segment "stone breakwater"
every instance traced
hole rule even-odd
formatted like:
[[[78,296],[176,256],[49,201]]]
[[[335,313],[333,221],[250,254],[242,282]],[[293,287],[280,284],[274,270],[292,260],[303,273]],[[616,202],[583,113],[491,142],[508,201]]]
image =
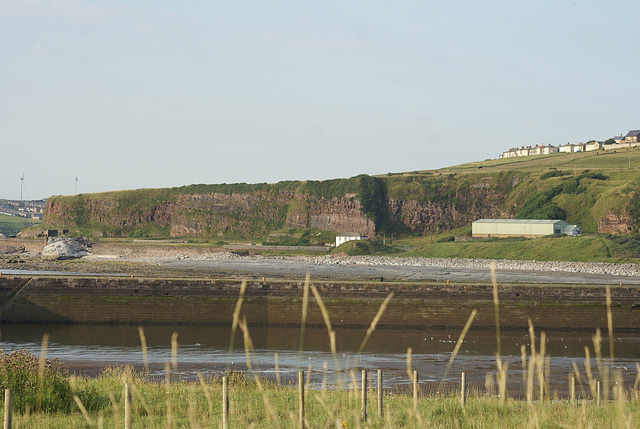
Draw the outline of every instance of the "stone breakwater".
[[[50,323],[164,324],[209,324],[228,325],[232,322],[241,283],[238,279],[168,279],[117,277],[4,276],[0,277],[0,323]],[[382,302],[390,293],[394,294],[379,322],[379,327],[394,328],[462,328],[473,310],[477,311],[473,329],[492,329],[495,325],[492,284],[449,284],[433,282],[413,283],[328,280],[312,282],[323,299],[331,321],[335,326],[367,328],[377,313]],[[574,329],[583,330],[607,329],[606,291],[604,286],[583,285],[558,286],[527,284],[500,284],[500,324],[504,329],[528,331],[529,319],[537,329],[552,330]],[[252,326],[300,326],[304,280],[248,280],[240,315]],[[633,286],[611,286],[614,330],[637,332],[640,328],[640,288]],[[306,323],[310,326],[324,326],[324,316],[312,298]]]
[[[575,273],[621,276],[640,276],[640,264],[597,263],[550,261],[508,260],[473,259],[430,258],[408,257],[367,256],[265,256],[242,256],[229,252],[214,253],[197,255],[179,255],[174,259],[183,260],[200,261],[251,258],[259,260],[278,260],[297,261],[311,263],[318,265],[327,265],[350,266],[348,265],[379,267],[383,266],[394,267],[423,267],[449,269],[487,269],[493,263],[497,270],[508,270]],[[146,262],[154,262],[154,258],[147,258]]]

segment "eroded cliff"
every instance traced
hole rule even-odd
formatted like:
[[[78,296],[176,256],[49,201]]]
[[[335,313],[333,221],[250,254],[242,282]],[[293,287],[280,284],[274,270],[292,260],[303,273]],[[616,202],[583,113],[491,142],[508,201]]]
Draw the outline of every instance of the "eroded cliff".
[[[496,173],[438,174],[424,173],[390,175],[376,178],[364,175],[321,182],[282,182],[275,184],[196,185],[167,189],[151,189],[48,198],[43,222],[48,225],[67,228],[74,227],[86,235],[96,231],[109,236],[145,236],[254,238],[267,237],[270,232],[284,228],[315,228],[339,233],[354,232],[373,237],[376,232],[402,230],[420,234],[427,234],[461,228],[480,218],[510,218],[526,216],[542,216],[546,213],[552,213],[580,226],[584,232],[627,234],[636,230],[640,206],[637,202],[638,189],[612,180],[602,174],[586,173],[572,177],[513,171]]]

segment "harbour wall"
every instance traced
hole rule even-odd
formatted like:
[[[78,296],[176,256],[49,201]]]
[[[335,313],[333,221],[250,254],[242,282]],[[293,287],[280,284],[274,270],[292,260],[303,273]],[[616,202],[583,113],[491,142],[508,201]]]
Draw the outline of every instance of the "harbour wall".
[[[3,275],[0,279],[0,323],[105,324],[186,324],[219,325],[231,324],[240,289],[240,281],[220,279],[169,279],[106,277],[36,277]],[[368,327],[388,293],[395,293],[378,324],[378,328],[462,328],[473,310],[478,312],[472,326],[473,330],[495,327],[495,315],[491,285],[481,284],[450,285],[423,283],[313,281],[312,285],[317,288],[334,326],[355,327]],[[554,330],[581,330],[608,329],[605,286],[519,285],[499,285],[501,329],[527,330],[529,318],[537,329]],[[240,316],[253,326],[300,326],[304,287],[304,281],[248,281]],[[611,286],[613,329],[620,331],[640,331],[640,288],[631,286]],[[323,326],[326,322],[311,292],[307,325]]]

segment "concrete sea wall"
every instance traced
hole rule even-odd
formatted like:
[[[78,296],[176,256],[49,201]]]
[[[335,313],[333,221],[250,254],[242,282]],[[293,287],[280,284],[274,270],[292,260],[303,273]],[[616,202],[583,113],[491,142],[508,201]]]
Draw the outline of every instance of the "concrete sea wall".
[[[0,279],[0,323],[141,324],[231,324],[241,282],[235,280],[162,279],[85,277],[33,277],[3,275]],[[394,296],[379,323],[379,328],[463,327],[473,309],[479,310],[473,328],[490,328],[496,325],[491,285],[445,285],[441,284],[340,282],[312,282],[318,290],[328,310],[332,324],[338,326],[365,327],[370,324],[385,297],[393,292]],[[591,330],[608,328],[604,286],[501,285],[499,289],[501,326],[505,329],[526,330],[530,318],[536,328],[550,330]],[[300,281],[248,282],[241,314],[250,325],[293,326],[300,324],[304,284]],[[620,331],[640,331],[640,287],[611,286],[614,329]],[[325,325],[318,306],[312,299],[307,320],[308,325]]]

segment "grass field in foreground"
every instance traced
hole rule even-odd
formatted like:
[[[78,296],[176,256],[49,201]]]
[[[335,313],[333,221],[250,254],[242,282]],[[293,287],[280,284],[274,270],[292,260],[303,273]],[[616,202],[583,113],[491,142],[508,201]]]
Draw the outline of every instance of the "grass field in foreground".
[[[574,405],[564,400],[533,402],[509,399],[503,402],[496,396],[470,396],[463,407],[458,397],[420,398],[416,410],[412,396],[386,393],[384,397],[383,416],[378,417],[375,391],[370,392],[367,403],[368,413],[366,421],[361,416],[361,391],[356,387],[345,390],[306,390],[305,403],[306,426],[313,428],[376,428],[463,427],[486,428],[541,427],[637,427],[640,417],[640,403],[637,390],[624,397],[598,406],[592,401],[584,401]],[[96,379],[78,379],[73,382],[75,395],[86,410],[84,416],[76,402],[68,413],[15,413],[13,417],[14,427],[63,428],[92,427],[124,427],[124,382],[132,383],[132,427],[162,428],[169,427],[222,427],[222,387],[220,378],[198,382],[153,383],[125,369],[109,369]],[[231,377],[229,392],[229,428],[264,427],[298,428],[298,390],[296,386],[279,386],[264,382],[246,381],[242,376]]]

